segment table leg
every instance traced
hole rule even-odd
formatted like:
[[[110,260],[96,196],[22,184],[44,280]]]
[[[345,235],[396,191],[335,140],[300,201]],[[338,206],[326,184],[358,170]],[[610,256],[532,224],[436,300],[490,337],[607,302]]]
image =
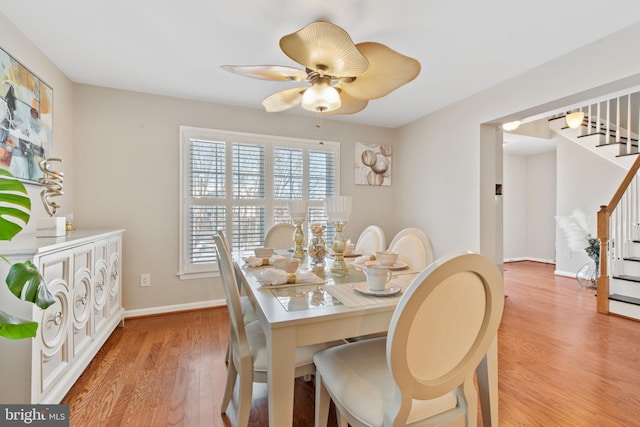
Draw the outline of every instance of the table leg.
[[[489,349],[476,370],[482,416],[484,426],[498,426],[498,360],[497,337],[495,337]]]
[[[268,365],[268,382],[267,387],[268,391],[269,427],[280,427],[291,426],[293,421],[294,386],[295,384],[295,357],[296,345],[295,332],[294,328],[279,328],[275,329],[271,329],[267,337]]]

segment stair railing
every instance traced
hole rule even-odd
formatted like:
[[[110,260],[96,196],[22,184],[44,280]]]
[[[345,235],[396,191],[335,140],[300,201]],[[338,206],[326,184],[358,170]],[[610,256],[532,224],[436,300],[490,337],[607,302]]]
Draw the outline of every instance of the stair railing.
[[[600,241],[600,262],[599,275],[597,281],[597,312],[609,314],[609,268],[613,267],[611,263],[620,262],[626,255],[626,245],[632,240],[638,239],[635,229],[640,222],[638,207],[640,196],[640,179],[637,174],[640,169],[640,156],[638,156],[621,183],[608,205],[602,205],[597,216],[597,234]]]

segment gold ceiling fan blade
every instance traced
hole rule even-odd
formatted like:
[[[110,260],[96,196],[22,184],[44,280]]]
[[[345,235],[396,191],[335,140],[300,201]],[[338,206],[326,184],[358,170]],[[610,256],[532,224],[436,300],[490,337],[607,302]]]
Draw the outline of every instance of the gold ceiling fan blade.
[[[302,95],[307,88],[305,87],[298,87],[277,92],[269,96],[262,101],[262,104],[267,112],[280,112],[291,108],[301,103]]]
[[[341,86],[343,91],[356,98],[370,100],[380,98],[387,95],[393,91],[416,78],[420,72],[421,68],[420,64],[417,60],[401,54],[382,44],[373,42],[363,42],[356,46],[369,61],[370,67],[368,71],[351,82],[343,82]]]
[[[307,73],[300,69],[285,66],[267,65],[251,65],[247,66],[231,65],[223,65],[220,67],[226,71],[244,76],[263,80],[280,81],[303,81],[307,79]]]
[[[343,91],[340,94],[341,102],[341,106],[337,109],[323,114],[353,114],[361,111],[365,109],[368,104],[368,100],[362,99],[358,99],[350,96]]]
[[[338,76],[360,76],[369,69],[369,63],[363,54],[357,49],[349,35],[341,28],[331,23],[318,21],[310,24],[298,31],[282,37],[279,42],[282,50],[288,57],[309,69],[316,71],[323,75]]]

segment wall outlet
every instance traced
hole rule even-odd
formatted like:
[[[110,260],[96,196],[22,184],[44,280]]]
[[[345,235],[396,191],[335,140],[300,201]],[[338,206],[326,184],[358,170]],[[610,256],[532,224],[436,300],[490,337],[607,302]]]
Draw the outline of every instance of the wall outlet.
[[[144,274],[141,274],[140,279],[140,286],[143,287],[147,287],[151,286],[151,280],[149,272]]]

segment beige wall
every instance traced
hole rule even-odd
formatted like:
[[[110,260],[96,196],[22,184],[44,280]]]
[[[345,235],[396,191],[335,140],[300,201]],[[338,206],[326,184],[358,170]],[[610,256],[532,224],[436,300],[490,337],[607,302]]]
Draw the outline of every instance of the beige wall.
[[[354,215],[346,231],[353,238],[370,222],[385,226],[388,238],[405,226],[420,226],[431,236],[437,256],[464,250],[486,250],[492,256],[501,251],[500,236],[494,236],[501,219],[501,207],[493,203],[493,187],[501,175],[501,146],[494,146],[501,132],[484,129],[485,140],[481,139],[481,125],[538,114],[585,99],[640,84],[640,55],[631,55],[640,36],[640,23],[607,38],[434,113],[398,130],[352,125],[325,119],[323,139],[342,142],[342,194],[354,196]],[[217,280],[180,281],[176,276],[178,261],[178,129],[180,124],[294,137],[316,138],[315,120],[286,114],[269,114],[259,111],[81,85],[75,86],[0,14],[0,38],[3,47],[54,88],[54,153],[64,159],[65,189],[63,212],[74,212],[77,227],[122,227],[127,229],[124,240],[124,306],[139,313],[151,312],[165,306],[177,308],[223,299]],[[394,144],[393,186],[386,188],[353,186],[354,142]],[[138,286],[139,273],[152,273],[152,287],[143,289]],[[615,67],[608,61],[596,61],[603,51],[616,60]]]
[[[175,275],[178,271],[179,213],[179,126],[184,125],[292,137],[317,139],[316,119],[284,114],[269,114],[262,111],[231,107],[167,97],[81,85],[75,87],[75,142],[76,173],[80,178],[76,184],[75,222],[78,227],[125,227],[123,274],[125,307],[128,311],[170,306],[198,305],[204,301],[221,301],[224,297],[218,279],[181,280]],[[352,219],[345,229],[347,236],[355,240],[367,224],[375,222],[390,230],[396,228],[393,208],[398,188],[395,184],[389,187],[354,186],[354,142],[361,142],[397,145],[396,131],[391,129],[360,126],[324,119],[322,139],[341,142],[341,194],[354,196]],[[140,273],[151,273],[152,287],[144,288],[139,286]]]
[[[437,256],[466,250],[483,251],[487,248],[491,251],[501,250],[502,245],[495,245],[490,240],[494,237],[481,233],[496,223],[495,219],[501,215],[500,208],[494,201],[493,188],[500,177],[491,163],[498,152],[502,158],[501,139],[481,138],[481,125],[528,117],[561,108],[579,101],[640,85],[640,56],[628,54],[637,50],[636,44],[640,37],[640,24],[636,24],[597,42],[563,56],[542,66],[443,109],[401,128],[401,150],[397,151],[396,161],[403,166],[397,169],[396,180],[403,193],[397,198],[400,224],[412,223],[430,233]],[[616,58],[616,62],[594,60],[601,52],[607,52],[607,57]],[[487,253],[498,261],[501,254]]]
[[[55,202],[61,205],[60,211],[63,215],[71,211],[74,203],[74,195],[73,186],[75,181],[73,155],[73,83],[28,40],[22,34],[4,15],[0,14],[0,47],[36,75],[43,81],[53,88],[53,147],[54,155],[63,159],[63,165],[56,165],[56,170],[61,170],[64,174],[64,195],[56,198]],[[32,201],[32,219],[23,232],[35,232],[36,218],[46,215],[39,194],[43,187],[36,185],[27,185]]]

